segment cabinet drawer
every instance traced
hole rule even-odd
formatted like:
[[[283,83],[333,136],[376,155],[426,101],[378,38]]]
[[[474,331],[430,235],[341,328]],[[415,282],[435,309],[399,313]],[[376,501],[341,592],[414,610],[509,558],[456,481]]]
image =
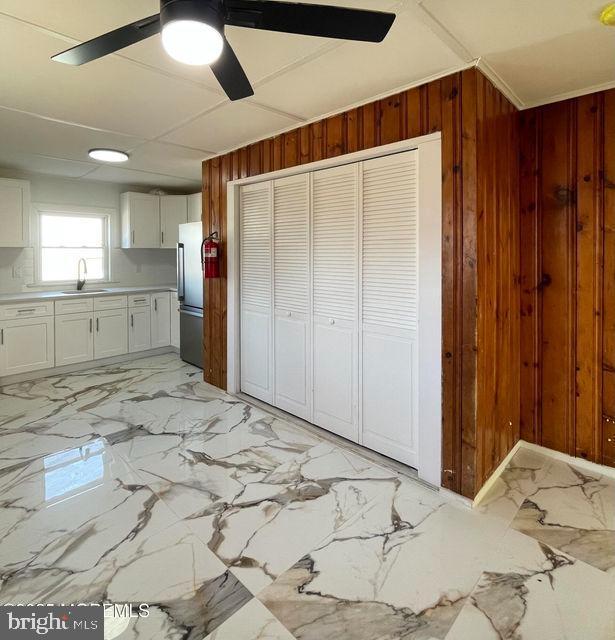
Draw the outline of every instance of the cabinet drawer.
[[[94,298],[94,307],[93,307],[95,311],[102,310],[108,310],[124,308],[127,306],[127,296],[105,296],[107,297]]]
[[[55,315],[63,315],[67,314],[88,312],[93,310],[93,298],[79,298],[77,299],[59,300],[55,302]]]
[[[134,294],[128,296],[128,306],[131,308],[145,306],[150,306],[150,294]]]
[[[53,315],[53,301],[43,301],[39,302],[33,302],[20,304],[0,305],[0,320],[7,320],[25,317],[37,317]]]

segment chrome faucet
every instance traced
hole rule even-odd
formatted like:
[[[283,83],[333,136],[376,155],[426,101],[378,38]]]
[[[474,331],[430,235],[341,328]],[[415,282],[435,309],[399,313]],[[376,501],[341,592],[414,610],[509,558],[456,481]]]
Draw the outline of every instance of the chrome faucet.
[[[87,270],[87,264],[84,258],[80,258],[78,262],[78,275],[76,289],[80,291],[82,290],[86,282]],[[81,278],[81,265],[83,265],[83,278]]]

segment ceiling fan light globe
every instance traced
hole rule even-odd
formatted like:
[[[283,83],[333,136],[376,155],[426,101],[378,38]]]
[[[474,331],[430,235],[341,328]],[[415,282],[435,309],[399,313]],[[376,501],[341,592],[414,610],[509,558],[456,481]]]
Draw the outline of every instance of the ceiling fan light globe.
[[[194,20],[174,20],[164,25],[162,32],[162,44],[169,56],[182,63],[194,66],[200,66],[212,64],[220,57],[224,44],[222,36],[216,29],[206,23]]]

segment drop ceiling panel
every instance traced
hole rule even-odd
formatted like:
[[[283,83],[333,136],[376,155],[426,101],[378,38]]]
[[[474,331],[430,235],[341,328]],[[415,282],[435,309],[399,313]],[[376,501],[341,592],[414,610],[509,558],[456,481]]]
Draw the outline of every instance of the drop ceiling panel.
[[[177,190],[188,192],[198,192],[201,188],[201,181],[189,180],[162,175],[154,173],[145,172],[113,166],[100,166],[91,173],[87,175],[87,179],[121,184],[147,186],[154,188],[161,188]]]
[[[221,97],[199,86],[149,70],[115,56],[108,57],[80,67],[73,67],[51,61],[50,56],[65,48],[66,42],[12,20],[0,17],[0,77],[3,85],[0,95],[1,105],[46,115],[54,118],[147,138],[156,137],[179,123],[220,102]]]
[[[219,152],[268,135],[273,132],[296,125],[299,121],[260,108],[246,101],[228,102],[228,103],[198,118],[189,124],[180,128],[163,138],[164,141],[192,147],[205,148],[215,152]]]
[[[384,44],[362,43],[342,43],[339,47],[320,57],[257,87],[255,99],[262,103],[308,118],[315,117],[394,89],[458,67],[464,62],[438,39],[435,34],[415,17],[407,13],[401,13],[397,18]]]
[[[201,181],[202,161],[213,155],[205,152],[180,146],[156,142],[147,142],[134,150],[131,154],[128,162],[121,167],[131,168],[161,174],[168,174],[186,179]]]
[[[75,126],[48,120],[28,114],[0,108],[0,128],[2,141],[0,145],[2,149],[58,157],[69,160],[92,162],[88,156],[88,152],[91,148],[100,147],[109,147],[127,151],[144,142],[143,139],[100,131],[88,128]]]
[[[71,178],[79,178],[85,175],[93,169],[93,165],[85,162],[80,162],[16,151],[0,146],[0,167],[20,171],[25,171]]]

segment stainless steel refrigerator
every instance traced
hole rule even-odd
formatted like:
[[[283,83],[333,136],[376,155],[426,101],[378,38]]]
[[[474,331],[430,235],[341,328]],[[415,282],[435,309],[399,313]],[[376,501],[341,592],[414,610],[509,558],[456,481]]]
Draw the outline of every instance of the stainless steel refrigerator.
[[[201,222],[179,224],[179,241],[177,247],[177,280],[178,298],[180,305],[180,357],[184,360],[203,369],[203,315],[204,311],[203,296],[203,276],[201,260],[202,226]]]

